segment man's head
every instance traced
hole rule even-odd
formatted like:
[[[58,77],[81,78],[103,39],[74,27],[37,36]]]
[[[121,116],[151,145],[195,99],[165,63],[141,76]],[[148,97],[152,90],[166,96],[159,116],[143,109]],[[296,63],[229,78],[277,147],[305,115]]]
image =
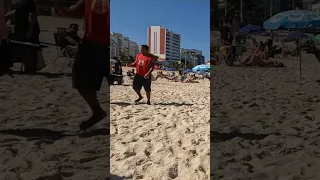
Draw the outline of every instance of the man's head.
[[[149,51],[149,47],[146,45],[141,45],[140,48],[140,53],[144,54],[148,54]]]
[[[79,29],[79,25],[75,23],[73,23],[69,25],[69,30],[68,28],[69,32],[76,34],[77,34]]]

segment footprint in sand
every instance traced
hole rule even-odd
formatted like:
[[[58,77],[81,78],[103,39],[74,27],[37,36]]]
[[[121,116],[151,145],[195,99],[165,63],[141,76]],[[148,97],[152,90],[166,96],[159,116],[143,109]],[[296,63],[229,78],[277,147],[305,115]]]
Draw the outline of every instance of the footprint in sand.
[[[176,162],[174,165],[169,168],[168,173],[169,178],[174,179],[176,179],[178,176],[178,165]]]

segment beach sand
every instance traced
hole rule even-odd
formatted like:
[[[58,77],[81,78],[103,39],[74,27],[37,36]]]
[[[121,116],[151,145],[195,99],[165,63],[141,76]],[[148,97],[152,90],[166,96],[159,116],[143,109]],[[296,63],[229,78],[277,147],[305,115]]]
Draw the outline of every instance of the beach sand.
[[[80,96],[71,86],[71,68],[67,67],[68,61],[63,58],[60,59],[53,64],[53,60],[57,55],[57,50],[53,47],[44,49],[44,56],[47,63],[47,67],[40,71],[38,75],[33,76],[23,75],[15,75],[15,79],[7,76],[0,77],[0,122],[1,126],[0,131],[0,152],[1,156],[0,161],[0,179],[11,180],[71,180],[88,179],[104,180],[108,178],[109,162],[109,137],[108,122],[106,118],[94,127],[86,132],[77,134],[79,128],[79,124],[91,116],[89,109]],[[45,29],[50,30],[54,27],[66,27],[72,22],[82,22],[77,20],[50,18],[48,17],[39,17],[41,29]],[[99,98],[104,109],[108,110],[108,87],[105,81],[99,94]],[[52,32],[41,32],[41,41],[53,43]],[[20,70],[20,64],[16,64],[14,70]]]
[[[309,54],[303,54],[302,71],[303,80],[299,78],[299,61],[290,59],[286,60],[275,59],[285,64],[286,68],[259,68],[216,66],[213,67],[213,78],[211,82],[211,167],[211,179],[232,180],[236,179],[249,180],[289,180],[298,179],[305,180],[309,179],[315,180],[320,179],[320,153],[319,149],[320,135],[320,119],[315,116],[317,110],[319,114],[320,90],[320,66],[314,56]]]
[[[202,180],[209,179],[210,166],[209,161],[210,157],[209,152],[209,86],[210,84],[208,80],[201,80],[200,83],[190,84],[175,82],[170,82],[164,79],[159,79],[152,84],[152,106],[146,105],[146,98],[138,106],[133,103],[137,96],[131,87],[132,81],[125,77],[125,82],[129,86],[115,86],[111,87],[111,138],[111,173],[119,176],[123,176],[129,179],[164,180],[170,179],[185,180]],[[142,90],[144,98],[144,91]]]

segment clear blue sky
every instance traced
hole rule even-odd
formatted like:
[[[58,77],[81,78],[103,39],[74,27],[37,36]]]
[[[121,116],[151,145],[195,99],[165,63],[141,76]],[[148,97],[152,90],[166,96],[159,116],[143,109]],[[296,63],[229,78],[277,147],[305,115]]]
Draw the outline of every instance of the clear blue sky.
[[[181,35],[181,48],[201,49],[206,60],[209,60],[210,56],[210,0],[110,0],[111,4],[110,8],[111,16],[111,31],[121,33],[139,44],[147,44],[147,28],[153,25],[158,25],[172,30]]]

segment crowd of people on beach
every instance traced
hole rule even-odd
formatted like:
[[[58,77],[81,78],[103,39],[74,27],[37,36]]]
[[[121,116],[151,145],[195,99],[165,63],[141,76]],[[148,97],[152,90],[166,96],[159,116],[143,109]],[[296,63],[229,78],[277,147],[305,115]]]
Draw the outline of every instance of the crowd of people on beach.
[[[191,83],[199,83],[198,79],[199,80],[210,79],[210,72],[192,73],[187,73],[181,72],[177,73],[175,72],[171,72],[163,73],[163,71],[159,71],[158,73],[157,71],[157,75],[155,79],[156,80],[159,78],[163,78],[168,80],[169,81],[174,82]]]
[[[272,34],[266,42],[260,41],[258,44],[255,39],[251,38],[253,42],[253,47],[246,47],[241,44],[242,37],[236,36],[236,32],[240,29],[241,24],[239,15],[236,14],[234,17],[223,17],[220,19],[219,26],[220,37],[218,45],[215,45],[212,49],[213,59],[210,63],[215,65],[220,64],[225,61],[227,65],[234,65],[234,62],[238,57],[240,62],[239,66],[264,67],[285,67],[282,63],[275,61],[269,59],[277,54],[281,54],[286,55],[292,53],[292,52],[288,50],[286,51],[283,49],[273,45],[274,40]],[[249,55],[241,61],[238,55],[243,55],[246,51]],[[249,52],[248,49],[252,49]]]

